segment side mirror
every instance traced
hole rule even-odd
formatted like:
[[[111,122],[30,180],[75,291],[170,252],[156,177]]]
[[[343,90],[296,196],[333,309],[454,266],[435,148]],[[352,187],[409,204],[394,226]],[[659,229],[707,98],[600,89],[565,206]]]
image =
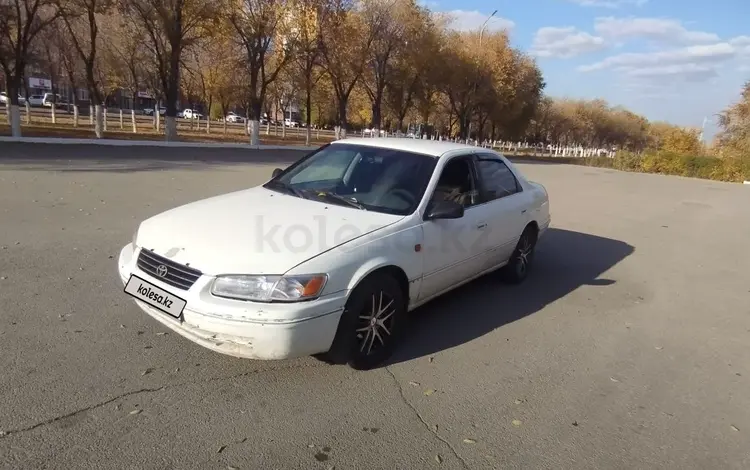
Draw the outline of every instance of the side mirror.
[[[442,201],[431,202],[428,206],[424,220],[451,219],[455,219],[462,218],[464,214],[464,206],[453,201],[446,200]]]
[[[279,168],[275,168],[272,173],[272,178],[276,178],[277,176],[283,172],[283,170]]]

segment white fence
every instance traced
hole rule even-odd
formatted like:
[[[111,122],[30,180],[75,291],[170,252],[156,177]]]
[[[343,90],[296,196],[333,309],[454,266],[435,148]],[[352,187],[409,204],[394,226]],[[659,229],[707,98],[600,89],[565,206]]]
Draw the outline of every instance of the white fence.
[[[429,136],[425,135],[421,135],[421,139],[457,142],[464,143],[485,148],[490,148],[516,155],[543,156],[554,157],[580,157],[578,158],[601,156],[612,158],[616,155],[616,151],[611,149],[595,148],[589,148],[582,146],[546,145],[534,144],[527,142],[516,142],[497,140],[487,140],[480,142],[474,139],[463,140],[465,139],[446,138],[440,135],[436,136]],[[380,130],[380,137],[392,137],[411,138],[416,139],[420,137],[413,134],[406,134],[398,132],[394,133],[382,130]],[[376,138],[378,134],[377,130],[365,129],[361,131],[362,137],[371,137]]]

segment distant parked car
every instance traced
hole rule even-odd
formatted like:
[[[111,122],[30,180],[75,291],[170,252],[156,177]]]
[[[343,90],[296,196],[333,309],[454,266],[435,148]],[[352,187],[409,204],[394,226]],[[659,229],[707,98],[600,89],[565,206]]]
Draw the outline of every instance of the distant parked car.
[[[224,119],[227,122],[236,123],[240,123],[244,122],[244,117],[240,116],[233,112],[229,112]]]
[[[179,117],[187,119],[199,119],[203,118],[203,115],[192,109],[187,108],[189,109],[185,109],[178,114],[178,118]]]
[[[35,107],[39,107],[43,106],[44,95],[33,95],[27,98],[27,100],[30,106]]]
[[[42,98],[42,105],[46,107],[51,107],[55,102],[57,105],[64,104],[63,98],[58,94],[49,93],[45,93]]]
[[[284,125],[287,127],[298,127],[298,125],[299,125],[297,121],[287,118],[285,118],[284,121]]]
[[[8,96],[6,92],[0,92],[0,103],[6,104],[6,105],[10,104],[10,101]],[[19,94],[18,95],[18,101],[19,105],[25,105],[26,101],[24,97]]]
[[[144,115],[153,116],[154,114],[154,108],[147,108],[143,110]],[[159,110],[159,115],[164,116],[166,112],[166,108],[164,107],[160,107]]]

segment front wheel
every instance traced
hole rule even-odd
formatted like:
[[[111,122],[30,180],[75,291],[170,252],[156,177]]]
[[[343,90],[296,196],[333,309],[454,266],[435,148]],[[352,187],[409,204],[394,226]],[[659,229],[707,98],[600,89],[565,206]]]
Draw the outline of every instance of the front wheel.
[[[346,304],[331,349],[319,357],[327,362],[339,364],[344,363],[357,370],[367,370],[378,366],[391,356],[398,342],[405,317],[405,297],[399,284],[393,277],[386,275],[375,275],[362,282],[351,295]]]
[[[518,284],[522,282],[527,278],[532,265],[537,238],[537,233],[533,226],[527,226],[519,239],[508,263],[503,269],[503,274],[506,280],[511,283]]]

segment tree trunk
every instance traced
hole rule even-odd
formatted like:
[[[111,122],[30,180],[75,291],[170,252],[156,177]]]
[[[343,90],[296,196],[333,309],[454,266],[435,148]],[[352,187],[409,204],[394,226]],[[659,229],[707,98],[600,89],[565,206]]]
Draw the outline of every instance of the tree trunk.
[[[212,98],[209,98],[208,103],[208,113],[206,117],[206,133],[210,135],[210,128],[211,116],[210,118],[211,112],[212,102]]]
[[[373,102],[371,107],[372,111],[372,128],[378,131],[378,137],[381,126],[381,105],[382,97],[376,97],[375,101]]]
[[[32,121],[31,108],[30,104],[27,99],[25,106],[26,112],[26,119],[27,125],[31,124]]]
[[[107,115],[108,111],[106,107],[102,105],[102,128],[105,133],[108,129],[108,117]]]
[[[51,120],[53,125],[57,124],[56,123],[56,113],[55,104],[53,101],[51,108]]]
[[[347,115],[348,97],[344,98],[339,98],[339,109],[338,124],[336,130],[336,139],[345,139],[347,134]]]
[[[137,132],[137,125],[136,114],[134,109],[131,109],[131,117],[132,131],[135,135]]]
[[[79,124],[79,108],[77,104],[76,104],[74,105],[73,106],[73,128],[77,128]]]
[[[18,104],[10,104],[8,111],[9,113],[9,122],[11,129],[11,135],[14,137],[22,137],[21,128],[21,123],[20,110]]]
[[[94,116],[95,110],[94,105],[90,104],[89,107],[89,123],[90,125],[94,125]]]
[[[286,117],[284,117],[282,121],[282,139],[285,139],[286,135]],[[284,111],[284,116],[286,115],[286,111]]]
[[[119,121],[120,129],[123,130],[124,128],[124,116],[123,111],[121,108],[119,111]]]
[[[312,106],[311,91],[310,80],[308,76],[306,91],[306,130],[305,145],[308,146],[310,145],[311,137],[311,110]]]
[[[165,116],[165,139],[168,141],[176,141],[178,137],[177,128],[177,121],[176,117],[172,116]]]
[[[258,118],[254,118],[248,121],[250,139],[250,144],[255,146],[259,145],[259,138],[260,124]]]
[[[95,120],[95,132],[96,138],[100,139],[103,138],[104,126],[104,119],[102,105],[98,104],[94,106]]]
[[[160,133],[161,129],[161,115],[159,111],[160,107],[160,106],[157,101],[157,107],[155,108],[154,115],[155,129],[157,133]]]

